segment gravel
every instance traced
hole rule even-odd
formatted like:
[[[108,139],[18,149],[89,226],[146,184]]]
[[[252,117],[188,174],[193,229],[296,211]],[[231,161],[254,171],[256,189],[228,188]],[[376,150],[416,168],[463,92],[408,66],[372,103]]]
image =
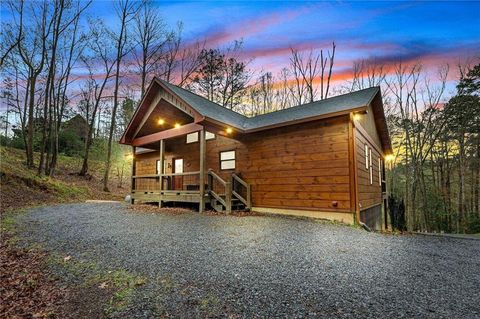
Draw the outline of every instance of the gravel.
[[[125,310],[124,317],[147,318],[158,316],[192,318],[215,317],[246,318],[258,317],[375,318],[480,318],[480,241],[451,238],[377,234],[350,227],[305,220],[261,216],[243,217],[209,216],[191,213],[181,215],[138,213],[121,204],[105,203],[84,203],[36,208],[21,216],[23,238],[30,243],[39,243],[47,249],[76,258],[94,261],[103,267],[122,268],[148,278],[147,284],[138,289],[130,306]]]

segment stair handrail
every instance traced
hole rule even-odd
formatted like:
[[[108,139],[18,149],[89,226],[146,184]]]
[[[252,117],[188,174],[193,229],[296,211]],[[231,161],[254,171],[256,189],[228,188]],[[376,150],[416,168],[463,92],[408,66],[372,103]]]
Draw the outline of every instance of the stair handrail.
[[[245,181],[241,178],[235,173],[231,173],[232,183],[232,194],[242,202],[244,203],[247,209],[251,209],[251,188],[250,184]],[[247,198],[245,198],[233,189],[234,183],[232,182],[236,181],[246,188]]]
[[[208,174],[216,179],[224,186],[225,186],[227,182],[224,180],[211,169],[209,169],[208,172]],[[211,186],[210,184],[209,186]]]
[[[226,209],[226,213],[231,213],[232,203],[232,190],[231,181],[225,181],[211,169],[209,169],[208,172],[208,190],[210,194],[211,195],[221,203]],[[213,178],[215,178],[218,182],[224,186],[225,192],[225,199],[224,199],[218,194],[213,190]]]

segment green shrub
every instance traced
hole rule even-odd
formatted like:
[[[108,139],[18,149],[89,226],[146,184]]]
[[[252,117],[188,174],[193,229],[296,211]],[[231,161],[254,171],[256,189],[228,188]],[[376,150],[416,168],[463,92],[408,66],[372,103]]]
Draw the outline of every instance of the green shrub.
[[[479,212],[471,212],[473,213],[467,214],[466,222],[467,224],[467,228],[466,232],[472,234],[480,233],[480,217],[478,213]]]

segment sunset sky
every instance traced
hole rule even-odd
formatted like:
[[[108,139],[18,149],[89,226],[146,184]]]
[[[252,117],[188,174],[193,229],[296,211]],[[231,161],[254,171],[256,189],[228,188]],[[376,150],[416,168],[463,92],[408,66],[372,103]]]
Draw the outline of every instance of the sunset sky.
[[[184,33],[186,41],[205,40],[208,46],[226,46],[235,40],[244,39],[244,55],[246,59],[253,59],[250,65],[255,70],[266,70],[276,72],[288,64],[290,47],[301,49],[329,48],[333,40],[337,45],[337,56],[334,77],[339,80],[349,79],[352,62],[359,59],[373,59],[386,65],[401,61],[406,62],[421,61],[426,68],[433,70],[441,63],[448,62],[453,66],[467,57],[480,56],[480,2],[309,2],[299,1],[283,2],[267,1],[245,2],[223,1],[195,1],[189,2],[157,1],[167,25],[174,26],[178,20],[184,22]],[[111,23],[115,20],[109,1],[96,1],[89,10],[98,14]]]

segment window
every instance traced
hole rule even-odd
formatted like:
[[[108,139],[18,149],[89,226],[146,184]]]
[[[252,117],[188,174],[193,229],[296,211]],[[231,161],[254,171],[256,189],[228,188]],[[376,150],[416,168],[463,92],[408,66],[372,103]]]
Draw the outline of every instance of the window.
[[[365,166],[368,171],[369,168],[369,148],[367,144],[365,144]]]
[[[215,134],[207,131],[205,133],[205,139],[208,140],[215,139]]]
[[[192,143],[198,142],[199,138],[198,132],[194,132],[194,133],[187,134],[186,137],[186,142],[187,144]]]
[[[186,135],[186,144],[194,143],[199,141],[199,132],[195,132]],[[215,134],[207,131],[205,133],[205,140],[208,140],[215,139]]]
[[[373,173],[372,156],[372,151],[370,147],[369,149],[369,159],[370,175],[370,183],[372,186],[373,182]]]
[[[382,183],[382,161],[380,157],[378,159],[379,175],[379,184],[381,187]]]
[[[160,160],[157,160],[156,163],[156,174],[160,174]],[[167,162],[168,161],[164,160],[164,167],[163,172],[166,172]]]
[[[235,150],[231,150],[233,151],[228,151],[220,152],[220,169],[223,170],[235,169]]]

